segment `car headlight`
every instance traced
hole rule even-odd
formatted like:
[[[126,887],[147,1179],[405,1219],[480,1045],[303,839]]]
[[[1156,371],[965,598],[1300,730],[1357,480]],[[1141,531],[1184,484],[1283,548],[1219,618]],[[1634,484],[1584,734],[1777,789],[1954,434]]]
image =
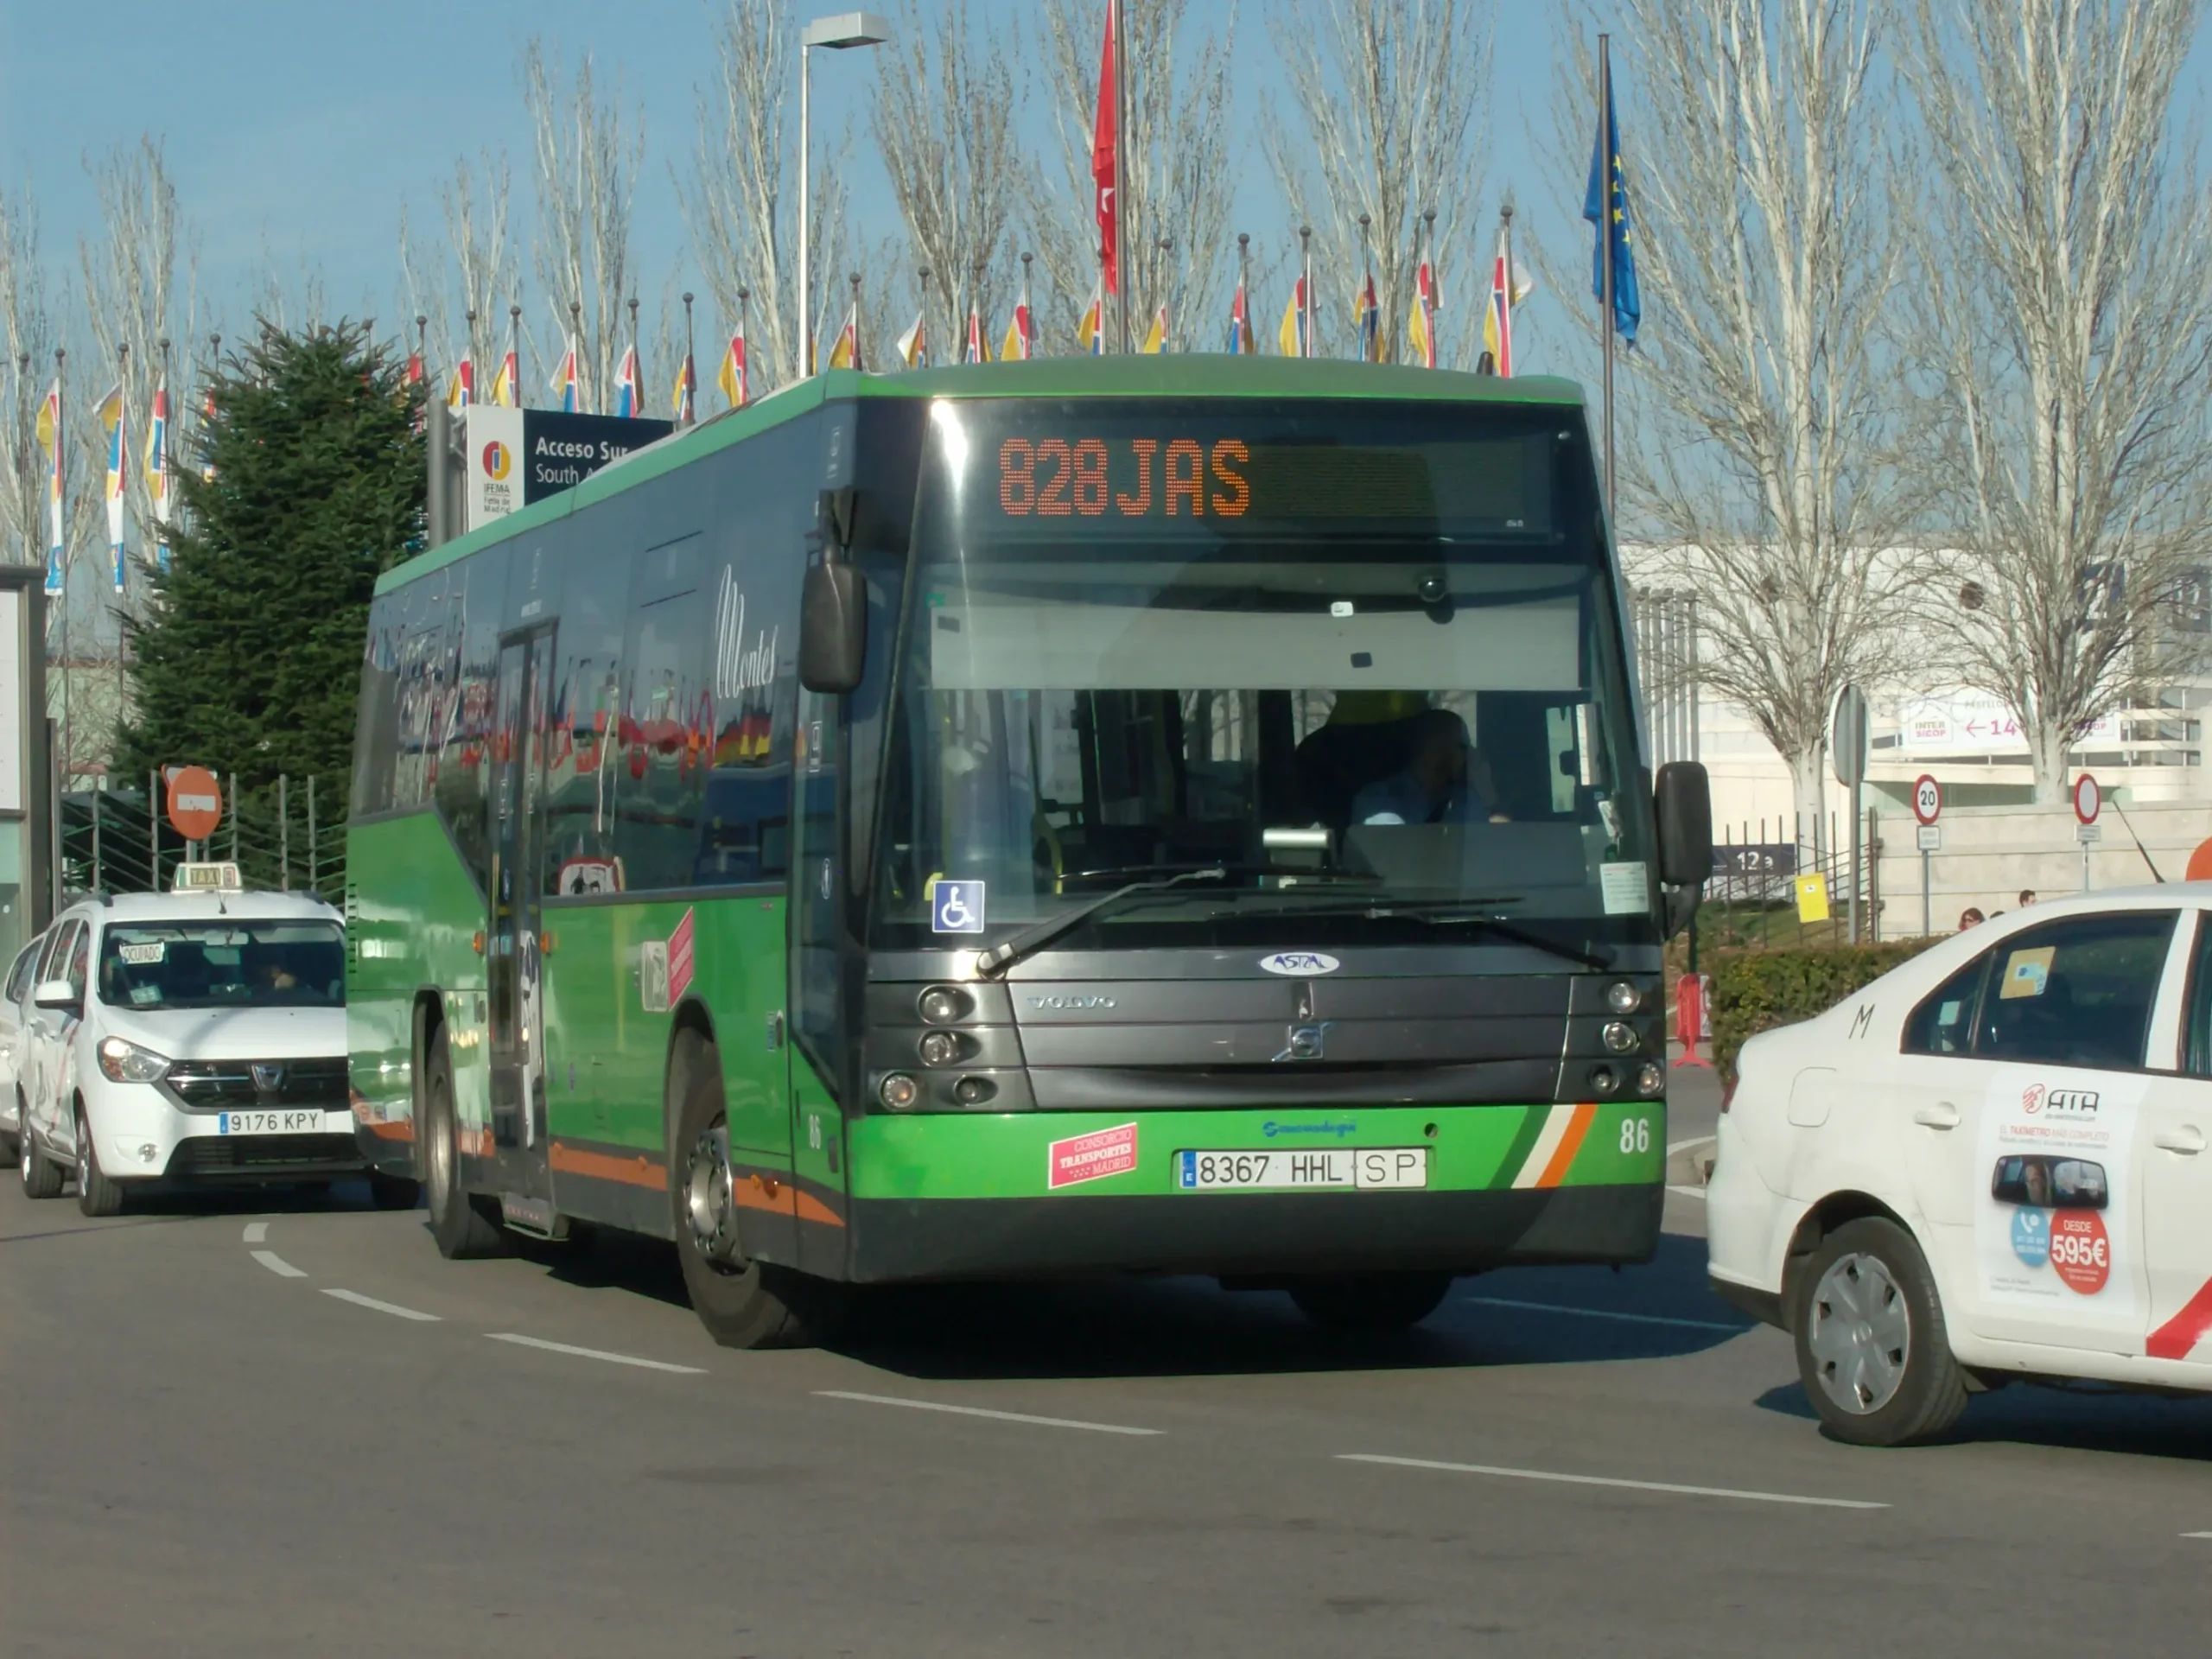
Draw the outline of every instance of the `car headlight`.
[[[170,1063],[169,1058],[113,1035],[102,1039],[98,1047],[98,1061],[101,1072],[110,1080],[122,1083],[147,1084],[156,1082],[164,1075]]]

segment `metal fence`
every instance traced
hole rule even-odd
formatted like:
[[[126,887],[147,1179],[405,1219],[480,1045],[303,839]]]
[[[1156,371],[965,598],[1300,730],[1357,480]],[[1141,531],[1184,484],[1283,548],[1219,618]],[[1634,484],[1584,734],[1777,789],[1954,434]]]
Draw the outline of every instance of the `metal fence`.
[[[82,891],[133,892],[166,890],[179,863],[188,858],[235,861],[248,887],[318,893],[332,899],[344,889],[346,855],[342,800],[316,780],[279,777],[272,785],[238,792],[225,781],[224,821],[205,842],[186,843],[166,818],[164,790],[156,776],[138,788],[79,790],[61,796],[57,831],[60,886],[65,893]]]
[[[1701,943],[1708,946],[1748,948],[1841,942],[1848,938],[1855,889],[1861,939],[1879,941],[1879,893],[1876,875],[1874,817],[1870,812],[1865,855],[1854,878],[1848,823],[1834,813],[1817,827],[1798,816],[1716,825],[1713,874],[1706,887],[1698,919]],[[1796,893],[1798,876],[1816,872],[1825,878],[1830,915],[1826,922],[1802,921]]]

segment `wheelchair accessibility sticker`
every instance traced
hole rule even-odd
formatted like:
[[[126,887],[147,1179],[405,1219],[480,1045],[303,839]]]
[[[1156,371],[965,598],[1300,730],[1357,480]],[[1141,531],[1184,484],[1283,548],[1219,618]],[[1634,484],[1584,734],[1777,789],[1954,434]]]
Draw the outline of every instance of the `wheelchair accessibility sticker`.
[[[974,934],[985,931],[986,883],[982,880],[938,879],[931,887],[932,931],[938,933]]]

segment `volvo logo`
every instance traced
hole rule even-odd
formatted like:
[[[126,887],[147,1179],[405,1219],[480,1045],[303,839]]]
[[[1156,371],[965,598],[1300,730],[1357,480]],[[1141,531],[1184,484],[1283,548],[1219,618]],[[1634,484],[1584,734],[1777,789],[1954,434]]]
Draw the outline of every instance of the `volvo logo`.
[[[1115,999],[1108,995],[1028,995],[1026,1000],[1033,1007],[1043,1010],[1065,1011],[1110,1010],[1116,1006]]]
[[[250,1067],[256,1088],[260,1091],[274,1093],[283,1087],[287,1069],[283,1065],[255,1063]]]
[[[1287,1029],[1286,1048],[1273,1058],[1274,1062],[1325,1059],[1326,1035],[1331,1021],[1291,1025]]]
[[[1285,951],[1262,957],[1258,965],[1264,970],[1273,974],[1289,976],[1304,976],[1332,973],[1341,965],[1338,958],[1324,953],[1306,951]]]

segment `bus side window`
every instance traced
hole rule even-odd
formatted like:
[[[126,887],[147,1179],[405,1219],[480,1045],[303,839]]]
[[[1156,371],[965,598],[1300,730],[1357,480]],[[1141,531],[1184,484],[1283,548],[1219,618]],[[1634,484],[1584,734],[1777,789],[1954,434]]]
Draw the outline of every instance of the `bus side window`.
[[[459,594],[448,590],[453,632],[445,648],[454,666],[438,719],[436,798],[439,811],[478,882],[488,886],[490,858],[488,782],[496,714],[495,696],[499,661],[499,623],[503,602],[508,548],[504,543],[483,550],[454,569]]]
[[[625,758],[620,747],[620,663],[626,601],[627,570],[622,562],[594,547],[588,537],[572,547],[559,629],[550,719],[542,835],[541,891],[548,895],[618,892],[622,885],[613,839],[614,796]]]

